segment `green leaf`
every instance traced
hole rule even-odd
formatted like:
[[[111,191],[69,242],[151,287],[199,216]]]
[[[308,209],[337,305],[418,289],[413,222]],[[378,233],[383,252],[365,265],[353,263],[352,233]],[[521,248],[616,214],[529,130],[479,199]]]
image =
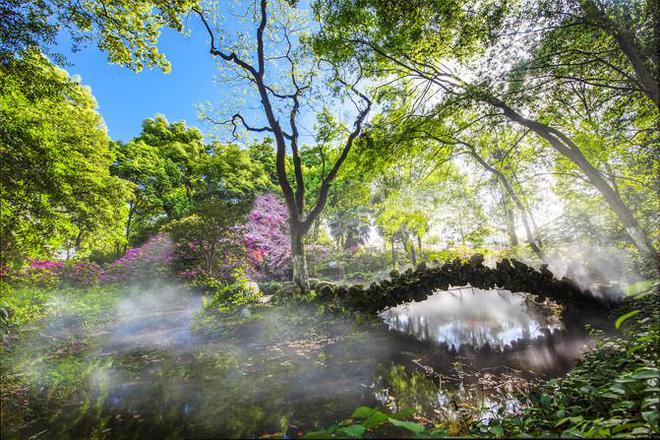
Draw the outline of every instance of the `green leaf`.
[[[404,420],[410,417],[414,414],[415,410],[412,408],[406,408],[402,410],[391,415],[393,416],[390,417],[400,420]]]
[[[331,438],[333,432],[331,431],[321,430],[319,431],[314,431],[305,433],[302,438],[307,439],[326,439]]]
[[[500,437],[504,435],[504,431],[502,427],[500,426],[493,426],[489,428],[489,430],[490,432],[499,437]]]
[[[367,418],[377,411],[376,409],[365,406],[361,406],[357,408],[353,411],[352,417],[355,418]]]
[[[619,317],[615,322],[615,328],[618,330],[625,321],[641,312],[641,310],[633,310]]]
[[[364,421],[363,425],[368,429],[376,427],[384,423],[388,420],[388,416],[380,411],[376,411]]]
[[[556,422],[554,426],[557,427],[558,427],[569,421],[572,418],[570,417],[565,417]]]
[[[357,424],[353,425],[352,425],[339,428],[337,431],[343,433],[352,438],[361,438],[366,430],[364,426]]]
[[[656,410],[652,410],[648,411],[644,411],[642,412],[642,416],[647,422],[653,426],[657,426],[659,418],[659,412]]]
[[[390,423],[394,426],[402,428],[410,431],[416,434],[423,433],[425,429],[424,426],[418,423],[398,420],[394,418],[390,417],[388,419]]]
[[[636,370],[636,374],[635,372],[631,377],[631,378],[636,379],[649,379],[656,378],[660,377],[660,371],[657,370],[659,369],[651,368],[643,368]]]
[[[624,293],[628,296],[637,296],[652,292],[654,287],[658,280],[644,280],[642,281],[636,282],[629,285],[624,288]]]

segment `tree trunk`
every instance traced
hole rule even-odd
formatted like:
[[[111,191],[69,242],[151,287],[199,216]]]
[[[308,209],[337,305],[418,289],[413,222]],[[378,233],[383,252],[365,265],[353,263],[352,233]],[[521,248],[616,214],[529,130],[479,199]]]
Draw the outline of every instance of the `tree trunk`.
[[[392,264],[392,269],[395,270],[397,269],[397,258],[395,248],[395,239],[392,235],[391,240],[391,248],[392,256],[391,254]]]
[[[508,206],[506,192],[504,192],[502,198],[502,203],[505,213],[507,232],[509,236],[510,242],[511,247],[517,247],[519,244],[518,238],[515,229],[515,217],[512,209]]]
[[[310,288],[308,271],[304,246],[304,237],[299,228],[292,221],[291,228],[291,235],[293,280],[294,284],[300,288],[302,292],[308,292]]]
[[[657,259],[657,253],[646,236],[641,227],[631,212],[601,174],[586,158],[578,147],[564,134],[558,130],[536,121],[525,118],[499,100],[491,99],[489,102],[496,107],[502,109],[504,113],[510,120],[528,128],[550,143],[553,148],[573,162],[601,194],[622,223],[628,235],[641,254],[654,261]]]
[[[415,266],[417,265],[416,250],[415,251],[414,241],[412,240],[411,239],[409,243],[410,245],[410,254],[412,265]]]
[[[418,251],[420,251],[421,253],[422,247],[422,239],[420,235],[418,233],[417,235]]]
[[[76,238],[75,246],[74,246],[76,253],[80,250],[81,244],[82,242],[83,232],[82,228],[79,228],[79,231]]]
[[[125,238],[126,242],[124,243],[123,250],[123,254],[126,254],[128,246],[131,230],[132,225],[132,221],[135,211],[136,210],[135,205],[131,205],[129,209],[129,210],[125,231]]]
[[[459,230],[461,238],[461,242],[462,246],[466,246],[465,238],[465,234],[463,226],[461,210],[459,209],[457,213],[457,215],[459,223]]]
[[[491,166],[480,156],[472,145],[463,142],[469,149],[470,155],[476,160],[487,170],[495,175],[504,187],[511,198],[519,210],[526,234],[527,241],[534,252],[542,261],[546,261],[547,257],[540,247],[531,230],[527,217],[525,207],[522,202],[518,197],[504,174],[495,168]]]

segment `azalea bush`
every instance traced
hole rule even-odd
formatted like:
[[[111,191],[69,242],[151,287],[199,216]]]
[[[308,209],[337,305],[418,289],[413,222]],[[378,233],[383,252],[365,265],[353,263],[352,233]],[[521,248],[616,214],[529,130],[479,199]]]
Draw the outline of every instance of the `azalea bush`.
[[[60,274],[60,281],[65,284],[78,287],[93,286],[99,284],[104,272],[101,266],[94,262],[75,261],[64,265]]]
[[[123,256],[103,267],[96,263],[78,260],[62,261],[46,259],[36,260],[28,260],[27,265],[20,270],[3,269],[1,280],[6,283],[44,287],[54,287],[62,285],[77,287],[92,286],[100,284],[123,282],[134,282],[145,280],[168,277],[171,271],[170,267],[173,259],[173,248],[172,241],[164,234],[160,234],[153,237],[141,246],[129,249]]]
[[[289,233],[288,212],[284,202],[276,195],[272,193],[266,193],[256,198],[248,215],[248,219],[244,227],[244,244],[247,250],[247,255],[253,277],[260,279],[288,279],[291,268],[291,245]]]
[[[169,277],[174,256],[173,245],[172,241],[167,234],[157,234],[141,246],[129,249],[124,255],[110,264],[99,274],[99,278],[102,283],[127,282],[136,282]]]
[[[35,259],[30,259],[23,271],[20,281],[27,284],[33,284],[43,286],[52,286],[59,283],[61,274],[65,263],[62,261],[58,261],[46,259],[37,260]]]

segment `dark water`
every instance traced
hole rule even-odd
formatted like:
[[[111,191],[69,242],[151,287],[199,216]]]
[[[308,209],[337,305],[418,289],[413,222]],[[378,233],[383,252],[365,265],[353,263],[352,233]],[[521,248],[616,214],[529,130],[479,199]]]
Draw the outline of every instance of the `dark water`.
[[[201,304],[200,298],[174,288],[132,294],[119,302],[113,322],[101,328],[87,328],[84,323],[62,320],[46,323],[41,330],[12,351],[11,371],[3,373],[2,438],[56,438],[162,438],[257,437],[265,435],[297,437],[301,432],[320,428],[348,416],[359,405],[383,406],[393,410],[411,406],[429,420],[463,420],[467,417],[486,418],[497,410],[516,411],[517,405],[511,394],[525,391],[535,379],[563,374],[589,343],[583,331],[584,322],[573,321],[568,329],[519,295],[468,290],[439,293],[426,301],[383,313],[386,323],[357,324],[354,320],[319,311],[315,306],[253,306],[219,320],[205,322],[196,316]]]

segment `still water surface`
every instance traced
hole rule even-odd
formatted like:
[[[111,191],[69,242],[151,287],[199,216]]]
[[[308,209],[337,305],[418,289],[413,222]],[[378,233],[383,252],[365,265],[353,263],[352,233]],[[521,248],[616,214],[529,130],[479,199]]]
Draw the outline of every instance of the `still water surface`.
[[[357,324],[349,318],[322,312],[311,306],[254,306],[210,323],[196,318],[201,305],[199,297],[175,288],[130,294],[118,304],[114,321],[102,328],[87,328],[84,324],[63,318],[45,323],[34,335],[12,351],[12,371],[5,376],[20,375],[24,390],[3,395],[2,438],[25,438],[33,435],[46,438],[159,438],[258,437],[264,435],[297,437],[301,432],[321,428],[349,416],[358,405],[384,406],[391,410],[412,407],[429,420],[456,420],[469,407],[473,417],[486,418],[499,408],[515,412],[517,404],[510,394],[526,390],[535,379],[563,374],[589,343],[582,328],[585,322],[572,322],[569,329],[520,296],[507,291],[489,292],[467,289],[436,293],[426,301],[395,308],[382,314],[383,323]]]

